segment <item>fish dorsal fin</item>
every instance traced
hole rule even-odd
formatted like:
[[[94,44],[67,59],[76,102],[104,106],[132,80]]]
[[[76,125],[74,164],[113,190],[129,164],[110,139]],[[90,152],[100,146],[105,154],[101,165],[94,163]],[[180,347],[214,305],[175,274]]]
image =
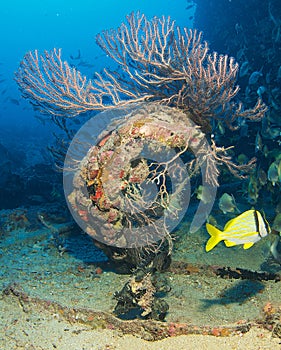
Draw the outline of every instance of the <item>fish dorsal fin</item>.
[[[238,216],[232,219],[227,222],[224,228],[224,232],[225,231],[229,230],[232,226],[238,224],[236,223],[242,222],[245,218],[250,219],[251,214],[252,215],[254,216],[254,210],[249,210],[244,212]]]
[[[230,227],[231,227],[234,222],[236,221],[236,218],[232,218],[234,219],[229,220],[226,224],[224,228],[224,232],[225,231]]]
[[[249,243],[245,243],[243,246],[244,249],[248,249],[252,247],[254,244],[255,243],[251,242]]]

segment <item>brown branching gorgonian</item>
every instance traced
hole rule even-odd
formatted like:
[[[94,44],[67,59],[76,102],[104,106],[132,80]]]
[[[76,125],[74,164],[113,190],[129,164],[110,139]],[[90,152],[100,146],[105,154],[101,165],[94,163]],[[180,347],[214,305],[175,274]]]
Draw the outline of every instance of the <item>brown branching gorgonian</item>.
[[[213,118],[225,121],[228,126],[233,127],[236,120],[240,117],[257,120],[263,116],[267,107],[259,100],[253,109],[244,110],[242,104],[233,101],[238,92],[239,87],[235,85],[238,71],[238,64],[226,55],[219,55],[215,52],[209,53],[208,43],[202,41],[202,33],[195,30],[176,27],[174,22],[168,17],[154,18],[150,21],[142,14],[132,14],[127,17],[127,22],[122,24],[117,30],[104,31],[96,37],[96,42],[122,69],[122,73],[106,69],[100,74],[95,72],[96,78],[91,80],[81,74],[78,70],[62,60],[61,49],[55,49],[50,52],[46,51],[40,56],[37,50],[27,53],[24,58],[16,75],[16,79],[24,95],[40,108],[42,112],[58,116],[71,117],[84,112],[95,110],[105,110],[143,101],[151,101],[186,110],[190,112],[195,122],[199,125],[206,125],[206,120]]]

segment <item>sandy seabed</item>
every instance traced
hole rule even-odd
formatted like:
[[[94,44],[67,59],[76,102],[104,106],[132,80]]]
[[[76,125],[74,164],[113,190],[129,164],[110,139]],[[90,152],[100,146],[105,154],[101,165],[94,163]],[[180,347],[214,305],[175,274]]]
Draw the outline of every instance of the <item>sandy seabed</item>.
[[[16,298],[3,296],[0,301],[1,316],[0,317],[0,348],[4,350],[21,349],[52,350],[50,349],[71,350],[119,350],[126,349],[149,350],[164,350],[168,349],[183,350],[189,349],[204,350],[220,349],[231,350],[274,350],[281,349],[281,339],[272,337],[272,333],[260,327],[252,327],[248,333],[232,335],[225,337],[218,337],[206,335],[186,335],[171,337],[157,341],[148,341],[132,335],[124,335],[115,330],[103,329],[94,329],[90,326],[78,323],[72,324],[63,319],[60,315],[32,308],[27,308]]]
[[[225,279],[214,276],[201,275],[200,271],[194,267],[191,274],[178,274],[172,271],[164,273],[172,288],[166,298],[170,306],[165,325],[175,322],[215,327],[219,325],[240,325],[240,320],[252,324],[247,331],[230,331],[226,337],[200,334],[176,335],[163,332],[161,337],[153,337],[156,331],[150,327],[151,334],[135,328],[124,321],[120,328],[120,320],[115,319],[119,326],[110,328],[112,319],[105,323],[102,315],[111,315],[116,302],[113,297],[114,291],[120,291],[128,279],[128,275],[118,274],[106,268],[100,276],[93,273],[97,264],[91,263],[95,258],[101,260],[87,236],[70,232],[65,238],[68,250],[63,254],[59,253],[47,228],[33,229],[13,229],[8,226],[3,225],[6,229],[2,234],[0,242],[0,317],[0,350],[24,349],[49,350],[49,349],[72,350],[140,349],[151,350],[180,349],[201,350],[223,349],[254,350],[281,349],[281,339],[273,336],[272,332],[262,327],[262,310],[265,304],[280,305],[280,281],[256,281]],[[188,260],[192,263],[200,262],[209,265],[218,264],[222,265],[226,259],[223,249],[216,249],[213,254],[206,255],[204,248],[205,237],[199,234],[188,237],[178,248],[174,258],[183,261]],[[238,252],[240,265],[250,269],[257,270],[264,259],[264,246],[260,245],[251,251],[227,250],[227,262],[232,266],[236,267]],[[88,309],[90,314],[85,313],[85,317],[91,317],[91,310],[102,313],[91,324],[64,315],[65,310],[81,310]],[[10,212],[2,214],[10,226]],[[15,285],[13,293],[8,293],[9,285]],[[162,326],[158,324],[160,332]]]

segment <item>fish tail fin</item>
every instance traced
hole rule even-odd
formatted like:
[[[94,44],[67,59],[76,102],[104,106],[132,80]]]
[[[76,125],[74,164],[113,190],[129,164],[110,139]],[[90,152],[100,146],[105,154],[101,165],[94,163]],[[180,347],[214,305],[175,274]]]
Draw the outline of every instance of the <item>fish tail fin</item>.
[[[206,252],[210,251],[212,249],[222,240],[221,235],[222,231],[221,231],[214,226],[210,224],[207,223],[206,226],[206,228],[211,237],[209,239],[206,245]]]

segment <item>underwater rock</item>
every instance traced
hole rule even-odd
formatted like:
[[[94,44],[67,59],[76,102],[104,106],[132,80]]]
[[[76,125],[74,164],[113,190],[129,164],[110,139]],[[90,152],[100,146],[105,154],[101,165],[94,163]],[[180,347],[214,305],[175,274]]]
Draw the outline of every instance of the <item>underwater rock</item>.
[[[189,118],[189,114],[173,108],[151,104],[146,104],[134,109],[114,125],[114,130],[109,129],[104,132],[99,142],[91,147],[75,171],[73,181],[67,189],[70,208],[79,225],[96,241],[108,246],[126,250],[126,256],[128,249],[136,248],[154,252],[161,246],[171,252],[172,244],[170,233],[173,227],[178,224],[188,204],[188,189],[189,173],[185,168],[191,168],[191,172],[196,173],[203,166],[203,179],[212,189],[216,184],[217,172],[216,161],[204,134]],[[184,155],[187,160],[185,164],[181,159]],[[125,255],[114,250],[121,257]]]
[[[157,278],[150,273],[142,270],[138,270],[125,285],[122,290],[114,295],[118,302],[113,312],[120,317],[127,319],[137,316],[132,310],[138,309],[140,313],[139,317],[155,319],[163,321],[169,309],[169,306],[165,300],[157,298],[157,291],[163,291],[163,284],[167,285],[167,281],[164,282],[162,277],[162,283],[156,283]]]

